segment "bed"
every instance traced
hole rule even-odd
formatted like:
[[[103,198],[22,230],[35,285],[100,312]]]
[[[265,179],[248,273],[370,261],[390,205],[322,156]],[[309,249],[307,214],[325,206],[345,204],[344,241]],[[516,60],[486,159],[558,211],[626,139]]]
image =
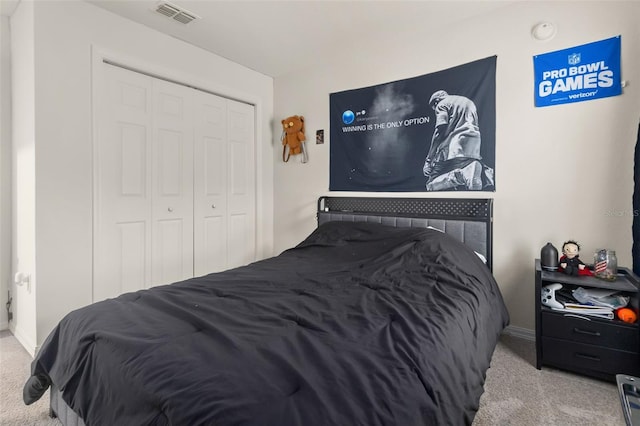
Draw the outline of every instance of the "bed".
[[[318,227],[298,245],[274,257],[242,267],[119,296],[71,312],[53,329],[32,363],[32,374],[24,385],[24,403],[34,403],[50,386],[51,412],[66,425],[350,425],[471,425],[477,410],[491,356],[509,317],[492,273],[492,199],[430,199],[322,197],[318,200]]]

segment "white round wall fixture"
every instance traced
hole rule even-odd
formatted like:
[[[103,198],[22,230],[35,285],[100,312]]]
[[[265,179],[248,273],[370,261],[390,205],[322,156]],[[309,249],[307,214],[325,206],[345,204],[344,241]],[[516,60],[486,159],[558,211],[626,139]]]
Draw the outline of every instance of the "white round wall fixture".
[[[535,25],[532,29],[531,34],[533,38],[537,40],[544,41],[552,39],[555,35],[557,30],[555,25],[550,22],[542,22]]]

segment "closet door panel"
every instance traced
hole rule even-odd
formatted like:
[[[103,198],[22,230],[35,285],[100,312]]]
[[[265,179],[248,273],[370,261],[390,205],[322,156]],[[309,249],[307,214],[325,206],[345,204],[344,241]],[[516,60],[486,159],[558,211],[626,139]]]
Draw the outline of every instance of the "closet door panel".
[[[185,198],[184,192],[183,177],[185,172],[184,155],[184,145],[186,143],[184,133],[165,129],[159,129],[157,134],[158,166],[158,195],[167,199]]]
[[[228,216],[232,222],[229,227],[229,243],[233,248],[229,250],[233,257],[228,263],[228,267],[236,267],[255,261],[255,159],[254,148],[255,144],[254,115],[254,106],[234,101],[228,100],[228,130],[229,164],[227,193],[228,203]]]
[[[119,253],[118,266],[117,270],[119,277],[120,286],[116,290],[116,294],[111,295],[111,297],[127,292],[137,291],[145,281],[147,273],[145,270],[146,259],[148,251],[146,247],[147,235],[147,223],[140,221],[141,222],[121,223],[118,224],[118,231],[119,246],[116,251]]]
[[[244,265],[253,261],[250,250],[252,246],[253,236],[248,234],[251,228],[248,215],[244,214],[232,214],[229,218],[229,239],[228,243],[229,249],[229,267],[234,267]]]
[[[153,128],[152,185],[153,190],[152,199],[152,285],[170,284],[193,276],[193,112],[192,90],[180,85],[154,79],[153,84],[154,114]]]
[[[104,82],[96,89],[96,140],[94,148],[94,302],[151,286],[166,284],[246,264],[255,260],[255,145],[254,110],[252,106],[103,63]]]
[[[227,262],[228,250],[226,237],[227,233],[227,222],[225,217],[219,216],[210,216],[203,219],[203,226],[204,232],[202,236],[202,241],[203,245],[198,252],[199,259],[200,261],[196,270],[196,275],[205,275],[209,273],[225,270]]]
[[[170,284],[177,281],[180,281],[191,276],[191,272],[185,266],[185,258],[184,253],[190,248],[184,247],[185,221],[181,218],[177,219],[164,219],[156,222],[154,236],[156,246],[154,256],[155,254],[157,284]]]
[[[120,134],[120,162],[117,163],[118,169],[117,173],[120,178],[121,188],[121,195],[126,196],[140,197],[144,198],[146,194],[147,170],[146,164],[147,158],[147,131],[146,127],[135,123],[125,123],[118,123]]]
[[[147,287],[150,283],[151,253],[151,183],[149,163],[151,155],[152,83],[149,77],[104,64],[103,83],[99,87],[96,125],[97,137],[94,147],[94,164],[95,212],[93,301],[114,297],[126,291],[132,291]]]
[[[194,271],[196,275],[202,275],[227,269],[228,259],[228,246],[227,217],[228,213],[227,196],[228,151],[227,146],[227,99],[196,90],[194,94],[195,139],[194,172]]]

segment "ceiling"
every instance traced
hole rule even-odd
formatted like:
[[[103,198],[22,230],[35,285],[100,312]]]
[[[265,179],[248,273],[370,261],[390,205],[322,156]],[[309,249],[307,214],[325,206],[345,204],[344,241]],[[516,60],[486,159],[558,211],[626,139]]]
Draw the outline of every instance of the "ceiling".
[[[427,26],[434,31],[456,22],[506,6],[519,0],[472,1],[452,0],[391,0],[383,1],[361,0],[234,0],[168,0],[174,5],[200,17],[186,25],[154,11],[161,0],[84,0],[90,3],[124,17],[194,45],[268,76],[276,77],[314,66],[328,60],[337,53],[351,49],[357,53],[357,47],[371,38]],[[0,0],[1,14],[10,16],[20,0]]]
[[[307,68],[326,60],[337,51],[352,48],[367,40],[370,35],[387,31],[392,32],[402,31],[413,26],[428,26],[434,30],[440,27],[444,28],[452,22],[461,20],[508,5],[514,1],[478,1],[434,0],[410,1],[398,0],[378,1],[296,0],[282,1],[264,0],[260,1],[180,0],[170,0],[171,3],[201,17],[185,25],[154,11],[159,0],[85,0],[97,6],[197,46],[268,76],[276,77]]]

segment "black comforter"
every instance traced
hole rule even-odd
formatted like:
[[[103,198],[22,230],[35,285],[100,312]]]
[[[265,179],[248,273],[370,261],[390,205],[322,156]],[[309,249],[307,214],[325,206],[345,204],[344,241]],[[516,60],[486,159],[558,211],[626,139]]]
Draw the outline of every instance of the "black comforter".
[[[331,222],[319,227],[304,242],[276,257],[231,270],[123,295],[82,308],[67,315],[49,336],[32,364],[32,377],[25,387],[26,396],[38,378],[52,381],[61,391],[64,401],[90,425],[261,425],[284,426],[460,425],[471,423],[478,406],[491,356],[508,317],[499,289],[487,267],[470,249],[442,233],[427,229],[393,228],[375,224]]]

